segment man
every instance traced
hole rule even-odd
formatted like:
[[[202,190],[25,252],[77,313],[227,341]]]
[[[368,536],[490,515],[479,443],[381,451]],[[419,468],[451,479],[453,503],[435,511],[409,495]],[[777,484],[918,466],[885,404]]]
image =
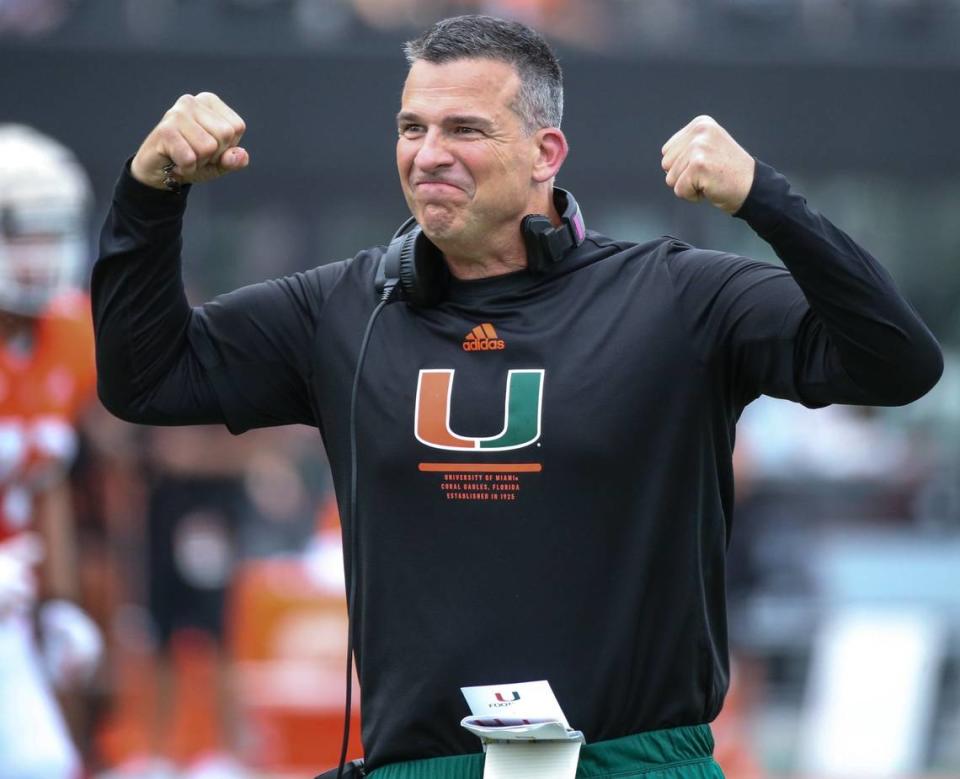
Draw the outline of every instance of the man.
[[[119,181],[93,283],[101,398],[119,416],[146,423],[224,422],[235,432],[262,425],[306,423],[319,427],[328,450],[360,598],[352,599],[368,772],[382,777],[481,776],[480,743],[458,725],[467,712],[459,687],[547,679],[572,725],[587,735],[579,770],[593,777],[656,769],[664,777],[716,777],[708,724],[721,708],[728,679],[724,605],[724,551],[731,520],[733,428],[742,407],[762,392],[816,406],[833,402],[902,404],[921,396],[937,381],[943,364],[935,341],[874,260],[805,203],[774,170],[750,157],[714,120],[700,116],[662,147],[666,184],[686,200],[705,200],[743,219],[770,243],[790,270],[695,248],[666,237],[639,246],[586,231],[571,198],[553,186],[569,147],[560,128],[562,93],[559,65],[542,38],[522,25],[481,17],[461,17],[440,22],[406,48],[410,64],[398,117],[397,163],[404,195],[423,232],[381,267],[386,248],[363,249],[353,259],[240,290],[192,311],[183,296],[178,267],[185,186],[247,167],[243,120],[212,93],[182,97],[150,134]],[[357,492],[352,493],[351,389],[365,329],[383,291],[388,296],[397,263],[407,303],[387,305],[369,336],[356,402]]]
[[[67,472],[77,450],[76,422],[93,396],[95,380],[93,338],[87,297],[75,288],[88,251],[87,220],[91,199],[88,178],[72,153],[56,141],[22,125],[0,124],[0,425],[0,775],[24,779],[72,779],[80,774],[81,761],[53,691],[69,692],[90,676],[100,655],[102,640],[93,620],[66,599],[78,597],[73,520]],[[65,697],[74,725],[83,717],[79,698]],[[35,624],[40,625],[41,644],[35,639]]]

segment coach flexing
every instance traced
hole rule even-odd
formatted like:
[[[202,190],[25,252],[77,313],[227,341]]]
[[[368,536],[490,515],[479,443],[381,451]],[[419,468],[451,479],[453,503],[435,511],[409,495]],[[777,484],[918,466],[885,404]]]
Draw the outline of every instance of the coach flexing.
[[[305,423],[318,426],[328,451],[360,596],[353,606],[367,771],[380,779],[482,776],[480,742],[458,725],[467,710],[459,688],[547,679],[571,721],[588,738],[579,763],[583,776],[719,777],[708,724],[721,708],[728,681],[724,587],[725,549],[732,521],[734,427],[743,406],[762,393],[815,406],[836,403],[899,405],[920,397],[936,383],[943,367],[937,343],[873,257],[807,205],[778,172],[753,158],[712,119],[700,116],[670,138],[662,149],[666,182],[681,199],[705,200],[743,220],[770,244],[787,269],[662,238],[638,245],[586,230],[573,196],[553,186],[569,147],[561,130],[562,90],[559,64],[542,38],[524,25],[468,15],[440,22],[406,47],[409,64],[398,121],[397,162],[402,191],[418,224],[389,245],[360,250],[353,258],[235,291],[194,309],[187,304],[180,277],[181,222],[189,186],[248,166],[241,118],[212,93],[181,97],[152,131],[118,181],[93,280],[101,398],[118,417],[149,424],[225,423],[235,433],[259,426]],[[351,392],[363,335],[382,292],[391,296],[370,336],[356,396],[357,499],[351,500]]]

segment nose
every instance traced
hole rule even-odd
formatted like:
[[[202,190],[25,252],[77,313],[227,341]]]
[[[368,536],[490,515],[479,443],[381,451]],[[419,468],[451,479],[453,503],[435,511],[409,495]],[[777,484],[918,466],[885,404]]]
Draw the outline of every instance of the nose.
[[[424,135],[414,158],[415,166],[422,170],[429,171],[453,165],[453,157],[446,145],[441,128],[431,126]]]

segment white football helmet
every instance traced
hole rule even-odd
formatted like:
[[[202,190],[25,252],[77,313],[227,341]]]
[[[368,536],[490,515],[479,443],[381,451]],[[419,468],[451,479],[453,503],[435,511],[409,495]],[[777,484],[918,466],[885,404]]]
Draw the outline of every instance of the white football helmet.
[[[58,142],[24,125],[0,123],[0,310],[31,316],[41,313],[52,298],[62,291],[78,285],[85,266],[87,251],[87,219],[92,200],[92,189],[86,173],[70,150]]]

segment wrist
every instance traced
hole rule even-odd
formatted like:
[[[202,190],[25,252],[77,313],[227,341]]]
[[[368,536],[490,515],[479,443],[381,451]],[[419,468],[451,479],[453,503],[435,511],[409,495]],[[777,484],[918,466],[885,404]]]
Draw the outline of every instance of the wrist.
[[[733,216],[747,222],[758,235],[766,240],[774,234],[783,220],[789,202],[790,186],[786,179],[773,168],[757,159],[752,185],[745,200]]]
[[[755,158],[749,155],[749,162],[744,165],[738,170],[735,194],[729,203],[723,206],[723,210],[732,215],[736,215],[741,209],[752,191],[756,176],[757,167]]]
[[[162,166],[153,166],[138,152],[133,158],[130,164],[130,173],[137,181],[144,185],[155,189],[162,190],[166,189],[164,182],[165,175]]]

